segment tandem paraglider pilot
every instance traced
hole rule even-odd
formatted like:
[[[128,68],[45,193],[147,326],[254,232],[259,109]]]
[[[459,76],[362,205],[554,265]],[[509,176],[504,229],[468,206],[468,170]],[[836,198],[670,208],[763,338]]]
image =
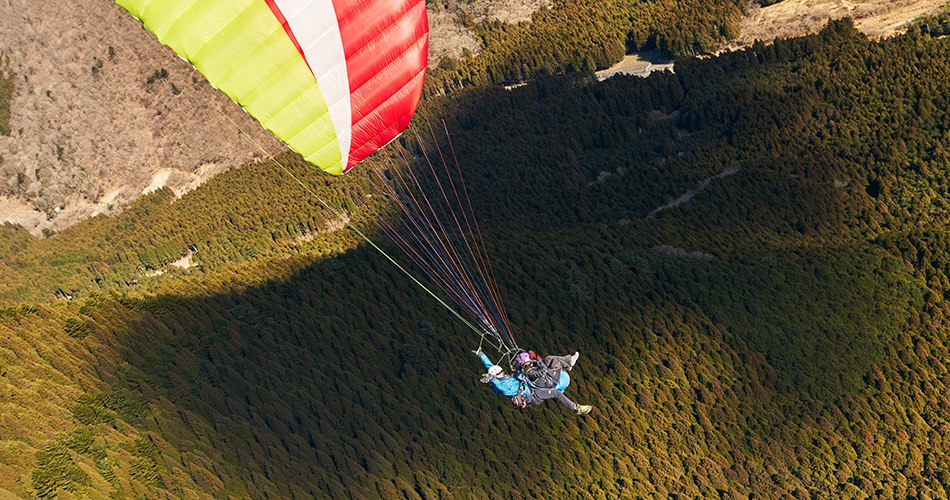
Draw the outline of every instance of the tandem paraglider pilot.
[[[481,378],[481,383],[492,384],[494,392],[509,397],[515,405],[524,408],[539,405],[549,399],[554,399],[579,415],[590,413],[593,408],[589,405],[580,405],[568,398],[563,392],[571,382],[567,372],[571,370],[579,357],[577,351],[572,355],[539,357],[532,352],[522,352],[514,359],[517,370],[512,374],[506,373],[502,367],[492,362],[484,352],[479,349],[472,352],[480,359],[487,371]]]

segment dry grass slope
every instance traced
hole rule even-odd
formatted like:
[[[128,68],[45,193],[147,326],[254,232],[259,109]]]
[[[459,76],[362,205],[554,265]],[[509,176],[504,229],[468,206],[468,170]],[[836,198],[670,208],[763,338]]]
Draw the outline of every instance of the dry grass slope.
[[[905,30],[913,19],[935,12],[943,5],[947,5],[947,0],[784,0],[763,8],[754,8],[742,24],[741,36],[728,48],[732,49],[749,46],[756,40],[770,42],[778,38],[790,38],[818,32],[829,20],[850,17],[855,20],[856,27],[872,38],[892,36]]]

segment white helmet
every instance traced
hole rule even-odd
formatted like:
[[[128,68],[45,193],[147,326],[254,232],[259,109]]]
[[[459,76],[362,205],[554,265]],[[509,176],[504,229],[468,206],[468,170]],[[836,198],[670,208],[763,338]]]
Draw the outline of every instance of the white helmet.
[[[494,377],[494,376],[498,376],[503,370],[501,366],[497,365],[492,365],[488,370],[488,374],[489,374]]]

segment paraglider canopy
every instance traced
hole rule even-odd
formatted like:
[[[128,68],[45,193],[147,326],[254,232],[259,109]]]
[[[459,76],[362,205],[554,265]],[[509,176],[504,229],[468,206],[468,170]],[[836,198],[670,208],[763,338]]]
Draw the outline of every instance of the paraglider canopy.
[[[118,4],[140,19],[160,40],[190,62],[216,87],[228,94],[263,125],[310,162],[330,173],[341,174],[398,136],[408,124],[420,99],[427,60],[428,27],[424,0],[117,0]]]

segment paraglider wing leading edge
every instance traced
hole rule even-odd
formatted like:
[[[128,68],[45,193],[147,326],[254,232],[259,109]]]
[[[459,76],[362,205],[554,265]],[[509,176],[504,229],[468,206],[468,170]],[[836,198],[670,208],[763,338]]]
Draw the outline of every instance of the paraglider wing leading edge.
[[[398,136],[407,126],[420,99],[427,61],[428,27],[424,0],[117,0],[118,4],[134,15],[161,41],[195,66],[213,85],[226,93],[262,124],[310,162],[330,173],[341,174]]]

